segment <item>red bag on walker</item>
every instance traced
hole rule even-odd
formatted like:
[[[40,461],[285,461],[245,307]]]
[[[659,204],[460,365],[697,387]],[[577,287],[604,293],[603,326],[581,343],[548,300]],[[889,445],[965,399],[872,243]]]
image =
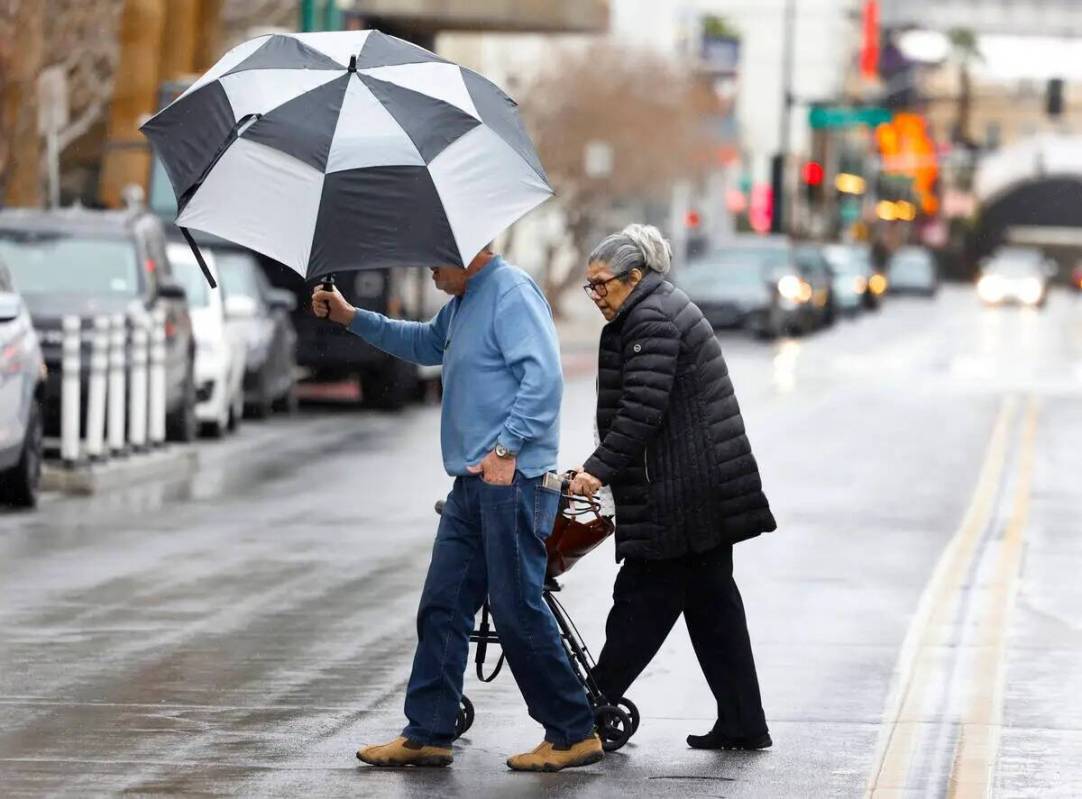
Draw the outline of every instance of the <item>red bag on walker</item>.
[[[566,492],[562,496],[553,531],[545,542],[548,555],[547,578],[551,579],[560,576],[571,568],[583,557],[594,549],[615,531],[615,525],[611,518],[602,515],[600,505],[595,498],[570,497]]]

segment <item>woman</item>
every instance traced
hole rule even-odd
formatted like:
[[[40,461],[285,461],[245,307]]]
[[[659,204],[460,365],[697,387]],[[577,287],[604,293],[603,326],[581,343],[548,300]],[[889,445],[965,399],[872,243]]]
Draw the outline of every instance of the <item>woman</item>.
[[[633,225],[601,242],[589,257],[584,288],[608,322],[601,334],[597,418],[600,444],[573,481],[572,492],[591,496],[604,486],[612,487],[616,511],[616,555],[623,563],[614,587],[614,604],[607,621],[606,640],[595,674],[602,692],[612,700],[620,698],[655,655],[680,614],[684,615],[694,650],[718,705],[718,721],[708,734],[687,736],[690,747],[709,749],[762,749],[770,746],[743,606],[732,572],[732,544],[776,529],[719,345],[710,324],[686,295],[665,279],[671,260],[670,247],[655,227]]]

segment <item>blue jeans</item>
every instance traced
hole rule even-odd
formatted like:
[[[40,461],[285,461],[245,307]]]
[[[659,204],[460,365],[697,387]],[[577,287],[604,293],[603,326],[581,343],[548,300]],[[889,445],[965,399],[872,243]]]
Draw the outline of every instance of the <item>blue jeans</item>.
[[[512,486],[492,486],[478,477],[457,477],[443,511],[417,616],[418,642],[404,707],[408,723],[402,735],[423,744],[446,746],[452,744],[468,656],[468,637],[487,592],[494,624],[509,665],[532,717],[544,726],[546,740],[563,747],[590,736],[595,721],[582,686],[571,669],[554,619],[541,595],[547,563],[545,540],[551,532],[559,504],[559,493],[542,487],[542,478],[527,478],[517,473]]]

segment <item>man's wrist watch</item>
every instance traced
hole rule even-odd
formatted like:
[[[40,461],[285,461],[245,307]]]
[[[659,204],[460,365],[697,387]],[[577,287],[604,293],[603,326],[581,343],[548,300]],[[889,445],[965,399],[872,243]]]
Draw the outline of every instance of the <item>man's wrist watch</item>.
[[[501,444],[497,443],[495,446],[494,451],[497,457],[503,459],[510,459],[515,457],[515,453],[513,453]]]

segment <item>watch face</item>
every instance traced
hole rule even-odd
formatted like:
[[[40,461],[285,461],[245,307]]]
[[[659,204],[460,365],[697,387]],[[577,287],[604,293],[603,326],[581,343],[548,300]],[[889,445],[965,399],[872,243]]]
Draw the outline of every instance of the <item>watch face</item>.
[[[508,450],[498,443],[495,448],[495,452],[498,457],[504,458],[508,456],[509,454]]]

